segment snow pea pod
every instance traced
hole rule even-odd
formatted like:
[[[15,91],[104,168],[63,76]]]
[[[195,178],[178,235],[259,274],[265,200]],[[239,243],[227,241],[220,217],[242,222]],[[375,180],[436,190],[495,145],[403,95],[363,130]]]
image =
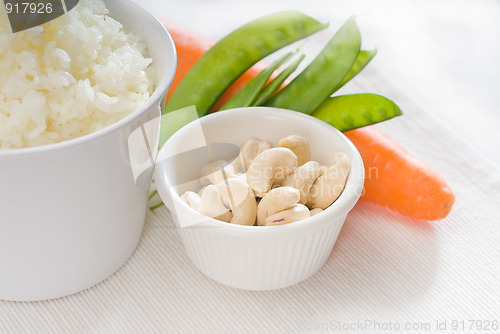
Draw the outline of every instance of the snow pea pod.
[[[263,89],[259,94],[253,104],[254,106],[258,106],[262,105],[271,98],[274,93],[276,93],[286,79],[297,69],[299,65],[305,57],[303,53],[297,59],[284,69],[280,73],[280,74],[269,83]]]
[[[301,73],[284,88],[266,103],[267,106],[290,109],[309,114],[313,112],[319,105],[339,88],[343,80],[353,65],[360,50],[361,38],[360,32],[355,21],[355,17],[351,17],[337,32],[318,55],[305,70]]]
[[[328,26],[300,12],[294,11],[285,11],[266,16],[253,21],[235,30],[217,43],[201,57],[184,78],[171,97],[166,107],[165,112],[173,111],[191,105],[195,105],[200,116],[204,115],[209,112],[211,108],[226,89],[242,74],[249,68],[264,57],[283,47],[308,36]]]
[[[365,94],[356,94],[335,96],[324,101],[311,115],[322,120],[343,132],[384,121],[397,116],[402,115],[402,111],[394,102],[387,98],[376,94]]]
[[[264,87],[271,76],[273,72],[296,52],[289,52],[275,61],[269,66],[263,70],[256,76],[249,81],[244,87],[227,102],[220,110],[225,110],[233,108],[245,107],[252,106],[255,100],[259,93]]]
[[[354,63],[349,72],[344,78],[340,86],[342,87],[344,85],[362,71],[366,66],[373,58],[376,54],[377,53],[377,49],[372,49],[374,50],[361,50],[358,55]]]

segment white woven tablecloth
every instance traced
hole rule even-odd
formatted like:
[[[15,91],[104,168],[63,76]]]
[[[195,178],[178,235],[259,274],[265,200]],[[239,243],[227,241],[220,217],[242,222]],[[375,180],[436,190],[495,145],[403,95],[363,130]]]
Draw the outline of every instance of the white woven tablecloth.
[[[408,150],[428,162],[443,174],[455,192],[457,199],[451,214],[444,220],[431,223],[411,220],[372,204],[360,201],[349,215],[331,255],[323,268],[311,278],[295,286],[275,291],[249,292],[226,287],[207,278],[188,261],[166,207],[148,214],[142,240],[130,260],[115,274],[97,286],[75,295],[55,300],[34,303],[0,302],[0,333],[87,333],[166,333],[246,333],[343,332],[378,333],[408,326],[436,331],[446,321],[447,331],[452,332],[452,326],[480,326],[468,321],[479,320],[484,327],[488,321],[500,321],[500,266],[500,231],[498,224],[500,213],[500,173],[451,132],[399,92],[390,88],[390,84],[372,68],[368,70],[351,86],[351,90],[378,92],[396,100],[405,112],[404,116],[380,126]],[[469,333],[481,332],[475,327]]]

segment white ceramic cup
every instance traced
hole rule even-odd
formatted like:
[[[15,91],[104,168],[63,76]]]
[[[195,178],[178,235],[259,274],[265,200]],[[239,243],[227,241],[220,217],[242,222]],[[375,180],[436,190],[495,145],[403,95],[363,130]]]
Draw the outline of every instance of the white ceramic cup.
[[[140,6],[128,0],[105,0],[111,16],[119,21],[128,29],[141,35],[147,44],[156,74],[155,91],[143,107],[113,125],[84,137],[56,144],[31,148],[0,151],[0,299],[21,301],[50,299],[75,293],[95,285],[115,272],[127,261],[139,242],[145,219],[148,188],[152,173],[150,162],[155,158],[159,132],[160,101],[166,93],[175,73],[176,63],[176,52],[172,39],[161,23]],[[143,133],[149,139],[149,150],[146,149]]]
[[[183,127],[170,138],[160,150],[155,171],[155,181],[160,196],[170,210],[176,223],[188,256],[201,271],[214,280],[233,287],[252,290],[266,290],[286,287],[305,280],[319,270],[328,258],[347,215],[359,198],[364,185],[364,169],[362,159],[353,144],[340,131],[315,118],[295,111],[263,107],[251,107],[223,111],[208,115]],[[350,158],[351,168],[343,193],[334,203],[322,212],[310,218],[289,224],[276,226],[245,226],[226,223],[203,216],[187,205],[180,197],[187,190],[198,190],[202,185],[197,181],[199,169],[210,160],[202,146],[204,141],[213,145],[211,154],[214,160],[224,158],[230,161],[239,153],[232,148],[241,146],[252,137],[270,141],[273,146],[278,146],[279,139],[293,134],[305,137],[310,143],[313,160],[327,166],[333,165],[335,152],[344,152]]]

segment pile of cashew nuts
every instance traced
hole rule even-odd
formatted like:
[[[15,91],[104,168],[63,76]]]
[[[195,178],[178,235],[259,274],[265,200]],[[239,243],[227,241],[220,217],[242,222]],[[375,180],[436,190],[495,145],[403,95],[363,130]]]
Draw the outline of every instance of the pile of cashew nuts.
[[[239,156],[231,162],[220,160],[209,163],[201,168],[199,180],[204,187],[198,192],[187,191],[180,197],[191,207],[202,214],[215,219],[233,224],[266,226],[292,223],[315,215],[327,208],[340,196],[344,188],[350,169],[349,158],[344,153],[338,152],[334,158],[335,163],[329,168],[311,160],[311,150],[309,142],[301,136],[292,135],[279,140],[279,147],[273,147],[269,142],[253,138],[248,140],[241,148]]]

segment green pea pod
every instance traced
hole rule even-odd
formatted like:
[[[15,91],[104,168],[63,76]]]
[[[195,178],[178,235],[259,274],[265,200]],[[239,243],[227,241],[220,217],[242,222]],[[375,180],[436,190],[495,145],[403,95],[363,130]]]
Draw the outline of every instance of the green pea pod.
[[[360,32],[355,21],[355,17],[351,17],[337,32],[318,55],[304,71],[266,103],[267,106],[276,107],[294,110],[309,114],[313,112],[321,103],[335,92],[341,85],[343,80],[353,65],[360,50],[361,39]]]
[[[266,16],[253,21],[235,30],[217,43],[201,57],[183,79],[171,97],[166,107],[165,112],[173,111],[191,105],[195,105],[200,116],[207,114],[217,100],[229,86],[249,68],[264,57],[294,42],[304,38],[328,26],[300,12],[294,11],[285,11]]]
[[[354,94],[350,95],[344,95],[332,97],[325,100],[311,115],[322,120],[343,132],[380,122],[402,115],[400,108],[392,101],[385,97],[375,94]]]
[[[358,55],[354,63],[349,72],[343,80],[341,84],[342,87],[344,85],[353,78],[363,70],[369,62],[373,59],[377,52],[377,48],[372,50],[361,50]]]
[[[258,95],[253,105],[258,106],[262,105],[268,101],[272,96],[272,95],[276,93],[286,79],[297,69],[299,65],[306,56],[302,54],[290,65],[280,72],[280,74],[264,87],[264,88]]]
[[[252,106],[257,96],[266,84],[273,72],[293,55],[297,52],[289,52],[275,61],[269,66],[263,70],[256,76],[253,78],[236,94],[220,109],[225,110],[235,108]]]

